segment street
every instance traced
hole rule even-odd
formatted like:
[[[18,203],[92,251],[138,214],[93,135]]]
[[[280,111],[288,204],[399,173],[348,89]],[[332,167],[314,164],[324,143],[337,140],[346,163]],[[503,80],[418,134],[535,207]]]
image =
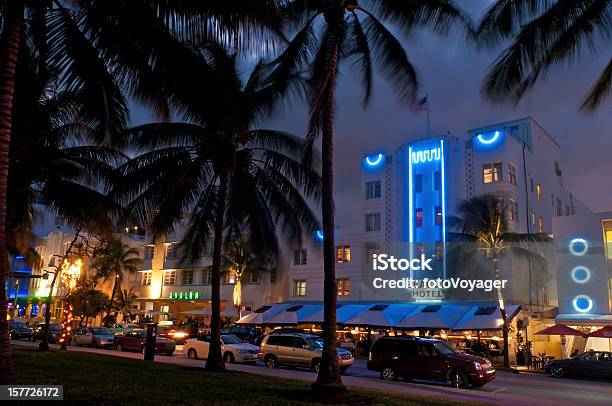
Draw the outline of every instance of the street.
[[[377,373],[367,369],[365,359],[356,359],[343,378],[344,384],[356,387],[378,390],[446,398],[467,401],[471,403],[481,403],[517,406],[522,405],[609,405],[612,398],[612,382],[571,379],[556,379],[544,374],[526,373],[517,374],[504,371],[498,371],[496,379],[482,388],[466,390],[456,389],[440,384],[409,382],[388,382],[380,380]],[[310,381],[314,381],[314,374],[306,369],[292,369],[288,368],[268,369],[259,363],[255,365],[228,364],[227,369],[262,375]],[[168,363],[193,367],[203,367],[206,361],[186,359],[182,351],[182,346],[177,346],[177,350],[172,357],[160,355],[155,356],[155,362]],[[122,352],[84,347],[69,346],[69,351],[81,351],[137,359],[142,359],[142,354],[134,352]],[[13,345],[38,346],[38,342],[12,340]],[[54,348],[60,348],[56,345],[50,346]]]

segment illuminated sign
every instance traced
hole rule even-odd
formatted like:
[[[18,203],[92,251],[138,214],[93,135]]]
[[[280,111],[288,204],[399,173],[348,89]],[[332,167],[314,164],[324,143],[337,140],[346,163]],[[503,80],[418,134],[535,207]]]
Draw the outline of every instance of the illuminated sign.
[[[585,283],[589,281],[591,277],[591,272],[588,267],[582,266],[581,265],[574,267],[571,271],[571,277],[574,282],[579,283]]]
[[[315,238],[320,241],[323,241],[324,237],[323,231],[321,230],[317,230],[315,233]]]
[[[585,295],[578,295],[573,299],[572,303],[575,310],[581,313],[586,313],[590,311],[593,307],[593,302],[591,298],[589,296]]]
[[[367,156],[366,156],[364,160],[366,166],[371,167],[377,167],[381,165],[384,161],[385,159],[385,155],[381,153],[373,155]]]
[[[495,143],[500,140],[501,140],[502,134],[500,131],[493,131],[495,132],[484,134],[480,134],[475,138],[477,139],[479,143],[486,145],[490,145]]]
[[[569,244],[569,250],[572,255],[577,256],[582,256],[586,254],[589,248],[588,242],[585,239],[581,238],[576,238],[572,240],[571,240]]]
[[[170,292],[169,295],[169,299],[174,300],[195,300],[199,299],[199,292],[195,291],[189,291],[187,292]]]
[[[440,147],[436,147],[430,149],[417,151],[415,152],[411,152],[411,160],[412,164],[427,163],[425,162],[439,161],[441,158],[442,152]]]

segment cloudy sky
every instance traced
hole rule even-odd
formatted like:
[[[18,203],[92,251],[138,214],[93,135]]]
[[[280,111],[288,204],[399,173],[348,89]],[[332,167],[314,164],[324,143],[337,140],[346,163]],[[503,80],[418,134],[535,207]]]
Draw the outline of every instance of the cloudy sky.
[[[609,59],[609,53],[598,56],[584,53],[580,62],[555,69],[517,105],[494,105],[480,96],[480,84],[489,66],[501,50],[478,51],[454,38],[444,38],[427,31],[414,32],[409,39],[400,37],[409,58],[418,71],[421,95],[430,94],[431,135],[443,134],[448,131],[456,135],[465,136],[468,129],[524,117],[531,116],[560,143],[562,151],[562,168],[566,187],[594,211],[612,211],[612,99],[606,100],[595,113],[578,112],[579,104]],[[362,108],[362,93],[357,77],[348,65],[342,69],[337,98],[337,119],[335,127],[335,155],[337,224],[350,224],[359,207],[350,202],[360,194],[360,162],[364,153],[378,150],[393,151],[406,142],[427,136],[426,113],[415,113],[397,102],[397,98],[381,77],[375,77],[373,97],[367,111]],[[287,130],[298,135],[304,135],[307,110],[298,103],[265,127]],[[477,21],[492,0],[457,0],[458,4]],[[133,116],[133,123],[147,121],[146,115],[137,110]]]
[[[608,99],[594,114],[578,112],[578,106],[609,58],[609,54],[594,58],[588,53],[584,53],[582,62],[558,68],[531,91],[519,105],[493,105],[479,95],[480,83],[488,67],[501,50],[480,52],[451,38],[443,38],[429,32],[417,32],[410,39],[401,39],[411,61],[417,69],[421,86],[421,94],[430,93],[431,135],[447,133],[465,136],[467,129],[532,115],[562,146],[562,166],[566,187],[594,211],[612,210],[612,100]],[[356,76],[348,66],[343,69],[337,99],[337,119],[335,129],[335,172],[336,202],[338,222],[346,224],[357,214],[358,207],[349,202],[360,194],[360,163],[364,152],[382,149],[389,153],[412,139],[426,136],[426,112],[414,113],[400,103],[381,77],[376,77],[372,101],[368,109],[363,111],[361,100],[362,93]],[[306,111],[302,106],[296,106],[269,125],[298,134],[304,134]],[[458,2],[473,18],[478,18],[491,0],[463,0]]]

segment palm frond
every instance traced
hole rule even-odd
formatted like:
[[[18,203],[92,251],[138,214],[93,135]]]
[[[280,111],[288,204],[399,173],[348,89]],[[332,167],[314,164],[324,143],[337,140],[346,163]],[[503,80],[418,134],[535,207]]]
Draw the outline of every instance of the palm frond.
[[[588,94],[581,106],[581,109],[594,110],[604,99],[612,94],[612,59],[611,59]]]

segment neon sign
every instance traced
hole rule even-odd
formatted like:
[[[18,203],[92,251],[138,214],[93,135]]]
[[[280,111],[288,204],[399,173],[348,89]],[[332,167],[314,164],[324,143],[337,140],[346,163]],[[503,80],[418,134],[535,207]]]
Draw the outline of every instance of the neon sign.
[[[323,241],[324,237],[323,231],[321,230],[317,230],[315,233],[315,238],[320,241]]]
[[[571,271],[571,276],[573,281],[577,283],[585,283],[589,281],[591,277],[591,272],[588,267],[582,266],[581,265],[574,267]]]
[[[195,291],[189,291],[187,292],[170,292],[169,295],[169,299],[176,300],[195,300],[199,299],[199,292]]]
[[[427,162],[438,161],[441,159],[442,152],[440,147],[437,147],[426,150],[424,150],[413,152],[411,152],[411,160],[412,164],[425,163]]]
[[[365,164],[369,167],[376,167],[382,164],[384,161],[385,156],[381,153],[373,155],[367,156],[366,156],[364,160]]]
[[[585,295],[578,295],[573,299],[572,303],[575,310],[581,313],[586,313],[590,311],[593,307],[593,301],[589,296]]]
[[[581,238],[576,238],[572,240],[571,240],[569,244],[569,250],[572,255],[577,256],[582,256],[586,254],[589,248],[588,242],[585,239]]]
[[[501,137],[502,133],[499,131],[494,131],[494,132],[486,134],[480,134],[476,137],[478,141],[482,144],[487,145],[493,144],[498,141]]]

